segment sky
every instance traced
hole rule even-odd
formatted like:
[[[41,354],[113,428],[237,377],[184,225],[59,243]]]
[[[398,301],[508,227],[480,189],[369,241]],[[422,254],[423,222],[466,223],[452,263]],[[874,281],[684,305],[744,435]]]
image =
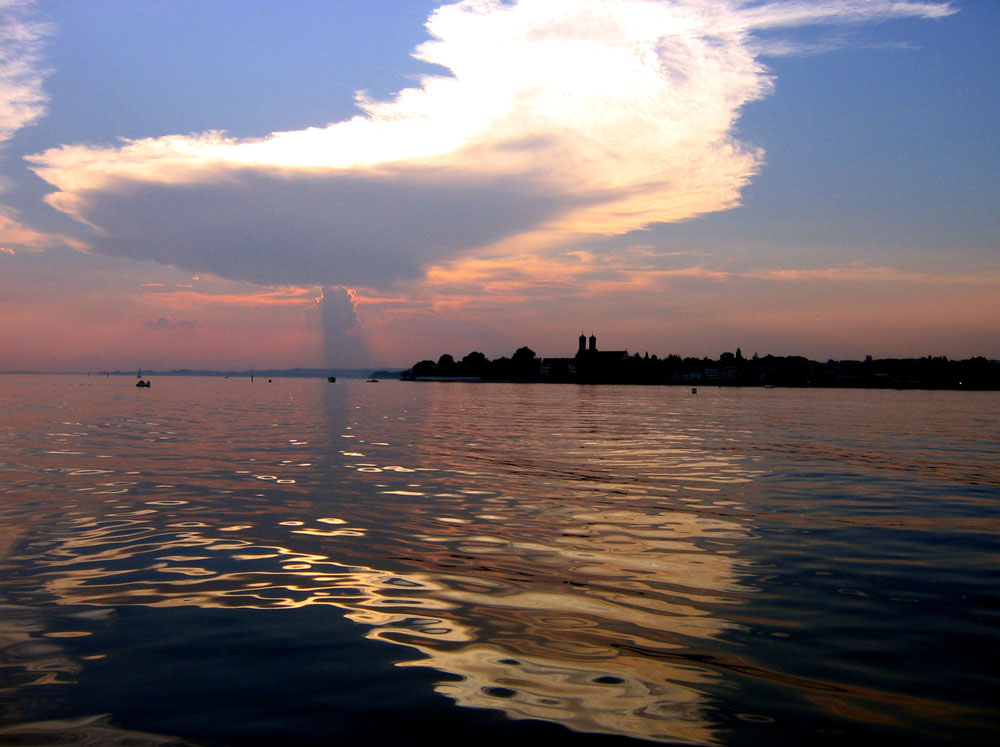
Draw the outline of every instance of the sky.
[[[461,2],[275,0],[0,0],[0,370],[88,371],[177,368],[404,367],[425,358],[479,351],[494,359],[526,344],[543,356],[572,356],[579,333],[597,335],[599,348],[703,357],[726,351],[831,358],[1000,355],[1000,4],[992,0],[465,0]]]

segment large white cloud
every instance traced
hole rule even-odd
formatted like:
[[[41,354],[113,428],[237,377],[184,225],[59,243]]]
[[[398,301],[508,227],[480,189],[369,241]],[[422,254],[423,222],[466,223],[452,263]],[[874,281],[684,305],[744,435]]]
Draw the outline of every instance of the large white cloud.
[[[132,140],[113,147],[63,146],[31,157],[36,172],[56,188],[49,203],[95,228],[94,249],[262,283],[373,285],[420,274],[427,264],[531,232],[533,241],[555,241],[569,233],[618,233],[732,207],[761,163],[761,154],[732,135],[741,107],[771,90],[768,75],[756,56],[764,48],[753,32],[810,23],[861,22],[901,16],[933,17],[951,12],[947,4],[872,0],[748,3],[733,0],[547,0],[468,0],[439,8],[426,24],[431,37],[414,56],[447,69],[451,75],[429,76],[389,101],[358,100],[362,113],[346,122],[254,140],[233,140],[220,133]]]

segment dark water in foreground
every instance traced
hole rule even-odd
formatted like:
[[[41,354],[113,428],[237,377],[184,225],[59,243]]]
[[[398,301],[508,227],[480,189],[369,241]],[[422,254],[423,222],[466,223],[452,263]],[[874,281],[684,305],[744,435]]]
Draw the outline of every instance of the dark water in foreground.
[[[636,744],[638,740],[705,745],[842,744],[851,741],[992,744],[1000,735],[1000,394],[961,392],[709,389],[449,384],[159,378],[145,391],[126,379],[0,376],[0,743],[244,744]]]

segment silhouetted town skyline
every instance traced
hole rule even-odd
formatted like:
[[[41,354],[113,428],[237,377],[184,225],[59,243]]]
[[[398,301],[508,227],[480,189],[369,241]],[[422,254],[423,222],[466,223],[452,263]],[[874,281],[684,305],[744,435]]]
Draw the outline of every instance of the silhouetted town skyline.
[[[580,334],[574,357],[540,357],[528,346],[519,347],[511,356],[490,360],[481,352],[473,351],[458,360],[446,353],[433,360],[422,360],[399,375],[403,380],[426,381],[430,380],[503,381],[601,384],[760,386],[963,389],[1000,390],[1000,361],[979,357],[956,361],[943,356],[874,359],[870,354],[863,360],[829,360],[821,363],[801,356],[744,355],[740,347],[721,353],[718,359],[688,357],[672,354],[662,357],[647,352],[630,354],[627,350],[600,350],[595,335]]]

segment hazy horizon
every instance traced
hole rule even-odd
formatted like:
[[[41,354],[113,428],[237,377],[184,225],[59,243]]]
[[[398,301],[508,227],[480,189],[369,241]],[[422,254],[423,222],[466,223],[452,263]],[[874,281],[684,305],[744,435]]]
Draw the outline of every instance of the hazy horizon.
[[[0,374],[109,375],[120,375],[131,376],[143,370],[147,374],[167,375],[185,372],[215,374],[261,374],[300,371],[316,371],[316,375],[357,373],[360,378],[377,371],[402,372],[425,360],[438,361],[443,355],[451,355],[458,362],[466,355],[479,351],[471,350],[455,354],[448,351],[424,355],[404,365],[396,365],[373,363],[367,366],[313,366],[289,364],[266,367],[203,367],[181,366],[143,367],[128,368],[123,366],[88,369],[45,370],[37,369],[10,369],[0,370]],[[816,363],[857,361],[865,361],[868,355],[850,358],[836,358],[828,356],[816,358],[795,353],[779,354],[757,351],[742,353],[742,349],[738,346],[712,355],[701,356],[689,355],[674,351],[664,353],[642,350],[628,350],[629,355],[648,355],[663,359],[669,356],[678,356],[683,359],[719,361],[724,354],[735,354],[738,349],[747,360],[772,356],[777,358],[804,357]],[[974,355],[956,358],[929,353],[922,355],[872,356],[872,360],[916,360],[942,357],[955,361],[983,358],[995,363],[999,360],[986,355]],[[537,359],[571,359],[576,351],[549,354],[535,350]],[[489,361],[503,357],[510,358],[515,350],[496,356],[485,356]]]

